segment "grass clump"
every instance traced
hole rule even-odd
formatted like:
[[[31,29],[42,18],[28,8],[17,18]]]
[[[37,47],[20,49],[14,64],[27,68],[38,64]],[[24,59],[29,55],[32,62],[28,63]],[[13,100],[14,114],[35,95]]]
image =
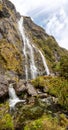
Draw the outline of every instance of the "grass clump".
[[[0,104],[0,130],[14,130],[14,127],[12,118],[10,114],[9,113],[9,104],[7,103],[3,103],[5,104]]]
[[[27,124],[24,128],[24,130],[66,130],[68,122],[68,118],[67,120],[64,114],[59,115],[59,118],[54,117],[56,118],[54,118],[50,115],[44,114],[42,117],[36,120],[29,123],[27,123]],[[60,117],[60,121],[59,119]]]

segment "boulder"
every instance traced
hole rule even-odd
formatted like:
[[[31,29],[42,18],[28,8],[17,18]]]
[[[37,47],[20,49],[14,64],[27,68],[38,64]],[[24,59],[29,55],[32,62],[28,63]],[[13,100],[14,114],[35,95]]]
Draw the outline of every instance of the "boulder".
[[[36,90],[31,83],[28,83],[27,86],[27,91],[29,95],[33,96],[37,96],[37,91]]]
[[[4,98],[8,96],[8,82],[6,78],[5,80],[5,76],[1,75],[0,76],[0,101],[6,99]]]
[[[17,95],[21,95],[23,92],[27,92],[25,93],[28,94],[30,96],[37,96],[37,91],[36,90],[30,82],[26,82],[25,80],[19,80],[19,81],[14,87],[16,91]]]
[[[24,92],[27,90],[26,83],[24,80],[19,80],[19,81],[15,87],[14,87],[16,91],[17,95],[21,95],[23,91]]]

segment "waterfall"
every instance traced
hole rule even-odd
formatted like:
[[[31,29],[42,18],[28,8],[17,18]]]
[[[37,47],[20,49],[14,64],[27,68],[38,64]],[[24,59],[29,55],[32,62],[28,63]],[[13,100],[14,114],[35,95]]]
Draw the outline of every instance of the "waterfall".
[[[31,45],[29,40],[27,36],[25,34],[23,22],[23,17],[21,17],[20,21],[18,23],[20,34],[21,32],[22,39],[24,43],[24,47],[23,51],[25,58],[25,70],[26,80],[28,80],[28,70],[30,69],[31,77],[32,79],[36,78],[37,74],[37,69],[35,65],[34,54],[32,45]],[[28,66],[28,55],[30,59],[30,67],[29,69]]]
[[[43,64],[44,64],[45,70],[48,76],[50,74],[49,69],[47,65],[46,61],[41,51],[39,49],[39,52],[41,56]]]
[[[35,65],[34,52],[34,48],[38,51],[42,60],[42,64],[44,65],[45,70],[48,76],[50,74],[49,69],[47,65],[46,60],[44,57],[44,56],[40,50],[32,44],[31,45],[30,41],[27,36],[26,36],[24,27],[23,22],[23,17],[21,17],[18,23],[18,27],[21,35],[22,36],[23,44],[24,42],[23,52],[25,59],[25,76],[27,77],[25,77],[27,81],[29,78],[29,73],[32,80],[33,79],[37,77],[38,73],[39,69],[38,71],[38,67],[39,66]]]
[[[16,89],[14,89],[12,84],[9,84],[9,98],[10,96],[9,100],[9,104],[10,108],[14,108],[15,105],[19,102],[25,102],[25,100],[20,100],[17,96],[15,90]]]
[[[48,76],[49,74],[50,76],[50,72],[46,62],[46,60],[44,56],[40,50],[36,47],[33,45],[33,48],[39,52],[42,59],[43,64],[45,68],[45,70]]]
[[[28,71],[27,60],[26,47],[26,41],[24,33],[23,20],[22,16],[20,20],[18,23],[18,27],[22,37],[23,43],[24,41],[24,46],[23,51],[25,58],[25,70],[26,80],[28,80]]]

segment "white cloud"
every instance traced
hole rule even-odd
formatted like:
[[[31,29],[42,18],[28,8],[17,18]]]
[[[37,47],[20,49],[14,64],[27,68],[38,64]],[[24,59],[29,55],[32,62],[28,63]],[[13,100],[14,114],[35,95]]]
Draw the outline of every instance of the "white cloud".
[[[52,0],[48,0],[48,1],[43,0],[39,0],[35,1],[36,0],[32,0],[28,1],[30,0],[24,0],[26,1],[22,0],[17,1],[15,0],[9,0],[12,1],[14,3],[18,11],[22,14],[26,15],[30,13],[32,12],[30,11],[34,11],[36,9],[40,9],[41,7],[41,11],[39,12],[42,12],[44,10],[49,10],[56,7],[61,6],[59,5],[65,1],[66,0],[54,0],[56,1]],[[38,12],[37,11],[37,13],[38,13]]]
[[[47,32],[52,35],[55,36],[56,39],[60,45],[60,46],[64,47],[68,49],[68,17],[65,12],[61,7],[59,10],[58,8],[58,11],[54,13],[53,13],[51,18],[49,18],[49,22],[47,23],[46,27],[45,27]]]
[[[9,0],[15,4],[17,10],[23,15],[27,15],[32,17],[37,24],[42,25],[49,34],[54,36],[58,42],[59,42],[60,46],[64,47],[68,49],[68,35],[67,37],[68,33],[68,0],[46,0],[48,1],[44,0],[32,0],[28,1],[30,0],[24,0],[26,1],[22,0],[17,1],[15,0]]]

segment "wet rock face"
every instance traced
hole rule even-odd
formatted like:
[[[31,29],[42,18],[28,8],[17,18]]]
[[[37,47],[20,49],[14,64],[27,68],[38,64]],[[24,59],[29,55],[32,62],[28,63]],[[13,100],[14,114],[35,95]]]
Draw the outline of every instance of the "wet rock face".
[[[8,82],[3,75],[0,75],[0,101],[6,99],[4,98],[8,96]]]
[[[9,14],[7,9],[4,7],[3,7],[1,11],[0,9],[0,18],[4,18],[2,17],[6,18],[9,18],[10,16],[10,14]]]

